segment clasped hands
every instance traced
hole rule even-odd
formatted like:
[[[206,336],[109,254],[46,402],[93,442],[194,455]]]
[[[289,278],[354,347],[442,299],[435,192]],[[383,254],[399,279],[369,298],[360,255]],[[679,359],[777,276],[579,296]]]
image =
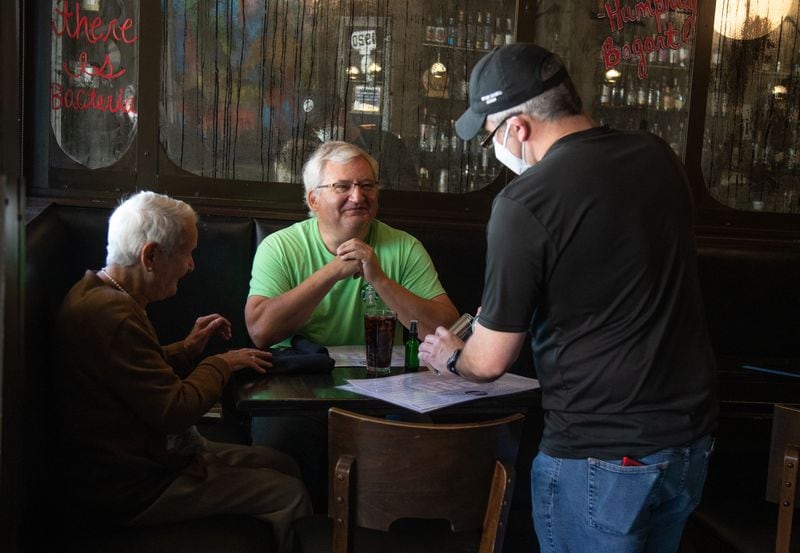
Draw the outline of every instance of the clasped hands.
[[[341,244],[336,250],[336,259],[331,263],[339,263],[339,273],[340,279],[350,276],[353,278],[359,278],[363,276],[367,282],[373,282],[384,274],[376,255],[371,247],[361,240],[357,238],[353,238]]]

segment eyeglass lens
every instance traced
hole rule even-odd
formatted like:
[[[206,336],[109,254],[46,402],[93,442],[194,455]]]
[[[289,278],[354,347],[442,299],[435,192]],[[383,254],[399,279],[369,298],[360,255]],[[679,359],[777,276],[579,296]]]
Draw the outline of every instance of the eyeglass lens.
[[[348,194],[352,192],[354,186],[358,186],[362,192],[367,194],[372,192],[377,189],[377,183],[373,181],[363,181],[359,182],[347,181],[338,181],[330,185],[338,194]]]

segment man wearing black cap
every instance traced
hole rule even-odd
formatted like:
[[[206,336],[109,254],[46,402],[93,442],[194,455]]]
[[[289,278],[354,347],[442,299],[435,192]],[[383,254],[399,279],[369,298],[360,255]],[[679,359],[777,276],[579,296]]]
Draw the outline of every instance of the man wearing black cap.
[[[651,134],[596,127],[582,111],[582,103],[559,57],[536,45],[520,43],[494,50],[477,63],[470,80],[470,106],[455,125],[460,138],[468,140],[484,128],[499,160],[519,175],[496,197],[487,230],[487,265],[482,306],[473,335],[466,344],[441,327],[420,346],[420,359],[447,377],[460,376],[474,380],[493,380],[502,375],[516,358],[529,331],[545,414],[543,437],[531,471],[534,521],[542,551],[675,552],[686,520],[701,498],[717,411],[714,380],[715,367],[706,329],[697,274],[692,223],[693,204],[684,167],[666,142]]]

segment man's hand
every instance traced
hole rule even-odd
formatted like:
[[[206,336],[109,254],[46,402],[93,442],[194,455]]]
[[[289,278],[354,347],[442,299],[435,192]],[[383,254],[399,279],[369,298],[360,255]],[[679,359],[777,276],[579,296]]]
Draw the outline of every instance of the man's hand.
[[[465,343],[443,326],[436,329],[435,334],[427,335],[419,348],[419,359],[436,372],[447,375],[448,371],[446,365],[447,361],[452,353],[457,349],[463,349]]]
[[[192,358],[199,356],[205,348],[211,336],[215,335],[227,341],[231,338],[231,324],[227,319],[218,314],[213,314],[204,316],[198,318],[189,334],[183,341],[183,347],[187,354]]]
[[[325,267],[332,271],[335,280],[342,280],[349,277],[357,278],[362,272],[362,266],[360,260],[353,258],[347,259],[338,255]]]

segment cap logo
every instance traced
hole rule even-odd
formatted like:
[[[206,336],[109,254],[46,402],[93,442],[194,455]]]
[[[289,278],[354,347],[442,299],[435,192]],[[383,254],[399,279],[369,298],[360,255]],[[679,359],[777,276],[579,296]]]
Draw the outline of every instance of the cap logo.
[[[312,99],[308,98],[303,103],[303,104],[302,108],[305,113],[307,113],[311,112],[314,108],[315,107],[314,102]]]
[[[497,97],[501,96],[503,93],[503,91],[499,90],[483,96],[482,95],[481,99],[486,105],[491,104],[497,101]]]

